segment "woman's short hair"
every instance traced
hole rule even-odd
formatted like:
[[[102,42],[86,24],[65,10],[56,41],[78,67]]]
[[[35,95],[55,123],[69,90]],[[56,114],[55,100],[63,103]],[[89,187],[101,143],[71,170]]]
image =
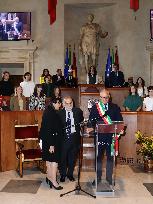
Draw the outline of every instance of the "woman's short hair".
[[[62,103],[62,102],[61,98],[57,98],[53,97],[50,102],[51,102],[52,105],[53,103],[56,104],[58,102]]]
[[[131,96],[132,92],[131,91],[131,87],[134,87],[136,91],[135,90],[135,94],[139,94],[137,92],[137,87],[134,83],[134,85],[131,85],[129,89],[129,93]]]
[[[4,71],[2,74],[2,80],[4,79],[4,75],[7,73],[10,77],[10,73],[8,71]]]
[[[31,77],[31,73],[30,72],[26,72],[23,76],[25,79],[27,75],[28,77],[30,74],[30,79]]]
[[[148,89],[148,91],[153,90],[153,86],[149,86]]]

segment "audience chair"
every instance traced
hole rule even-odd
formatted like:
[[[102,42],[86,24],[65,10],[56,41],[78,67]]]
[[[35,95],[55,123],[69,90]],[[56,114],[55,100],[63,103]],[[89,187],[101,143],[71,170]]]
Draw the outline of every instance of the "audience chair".
[[[43,166],[42,158],[41,154],[41,150],[39,146],[38,128],[38,124],[33,124],[35,125],[15,125],[15,134],[16,152],[16,157],[18,161],[18,165],[17,170],[21,178],[22,176],[23,178],[23,164],[26,162],[36,162],[38,167],[41,169],[41,165]],[[31,143],[34,145],[28,145],[31,147],[26,148],[27,144]]]

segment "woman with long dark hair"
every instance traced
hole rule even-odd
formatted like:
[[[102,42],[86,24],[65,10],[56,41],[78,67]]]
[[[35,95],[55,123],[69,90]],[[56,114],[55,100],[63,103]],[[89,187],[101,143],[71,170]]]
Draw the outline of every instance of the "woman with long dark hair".
[[[44,110],[45,108],[46,97],[44,93],[42,91],[42,85],[40,84],[36,84],[34,90],[34,92],[32,96],[30,96],[29,101],[29,110]]]
[[[143,78],[139,77],[136,82],[137,90],[137,92],[140,97],[144,97],[148,95],[148,91],[146,85],[145,87],[145,82]]]
[[[60,119],[58,114],[57,113],[61,106],[61,99],[59,98],[54,98],[51,102],[47,109],[45,110],[43,115],[42,120],[40,131],[40,138],[42,141],[42,158],[45,162],[46,160],[47,173],[46,182],[48,183],[51,189],[53,187],[54,189],[59,190],[63,189],[63,187],[59,186],[56,177],[57,176],[58,164],[60,161],[61,154],[62,130]]]

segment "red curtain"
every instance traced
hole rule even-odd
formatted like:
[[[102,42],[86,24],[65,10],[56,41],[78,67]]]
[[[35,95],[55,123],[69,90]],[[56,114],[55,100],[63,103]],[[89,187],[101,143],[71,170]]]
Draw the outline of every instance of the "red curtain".
[[[56,10],[57,0],[48,0],[48,13],[50,16],[50,24],[53,24],[55,22],[56,18]]]
[[[132,10],[137,11],[139,8],[139,0],[130,0],[130,9],[134,9]]]

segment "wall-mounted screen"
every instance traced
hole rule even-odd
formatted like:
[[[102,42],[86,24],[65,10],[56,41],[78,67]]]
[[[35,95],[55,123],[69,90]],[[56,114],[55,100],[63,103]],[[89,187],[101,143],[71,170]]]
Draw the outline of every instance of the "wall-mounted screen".
[[[3,41],[24,40],[28,40],[31,39],[31,12],[0,12],[0,40]]]

